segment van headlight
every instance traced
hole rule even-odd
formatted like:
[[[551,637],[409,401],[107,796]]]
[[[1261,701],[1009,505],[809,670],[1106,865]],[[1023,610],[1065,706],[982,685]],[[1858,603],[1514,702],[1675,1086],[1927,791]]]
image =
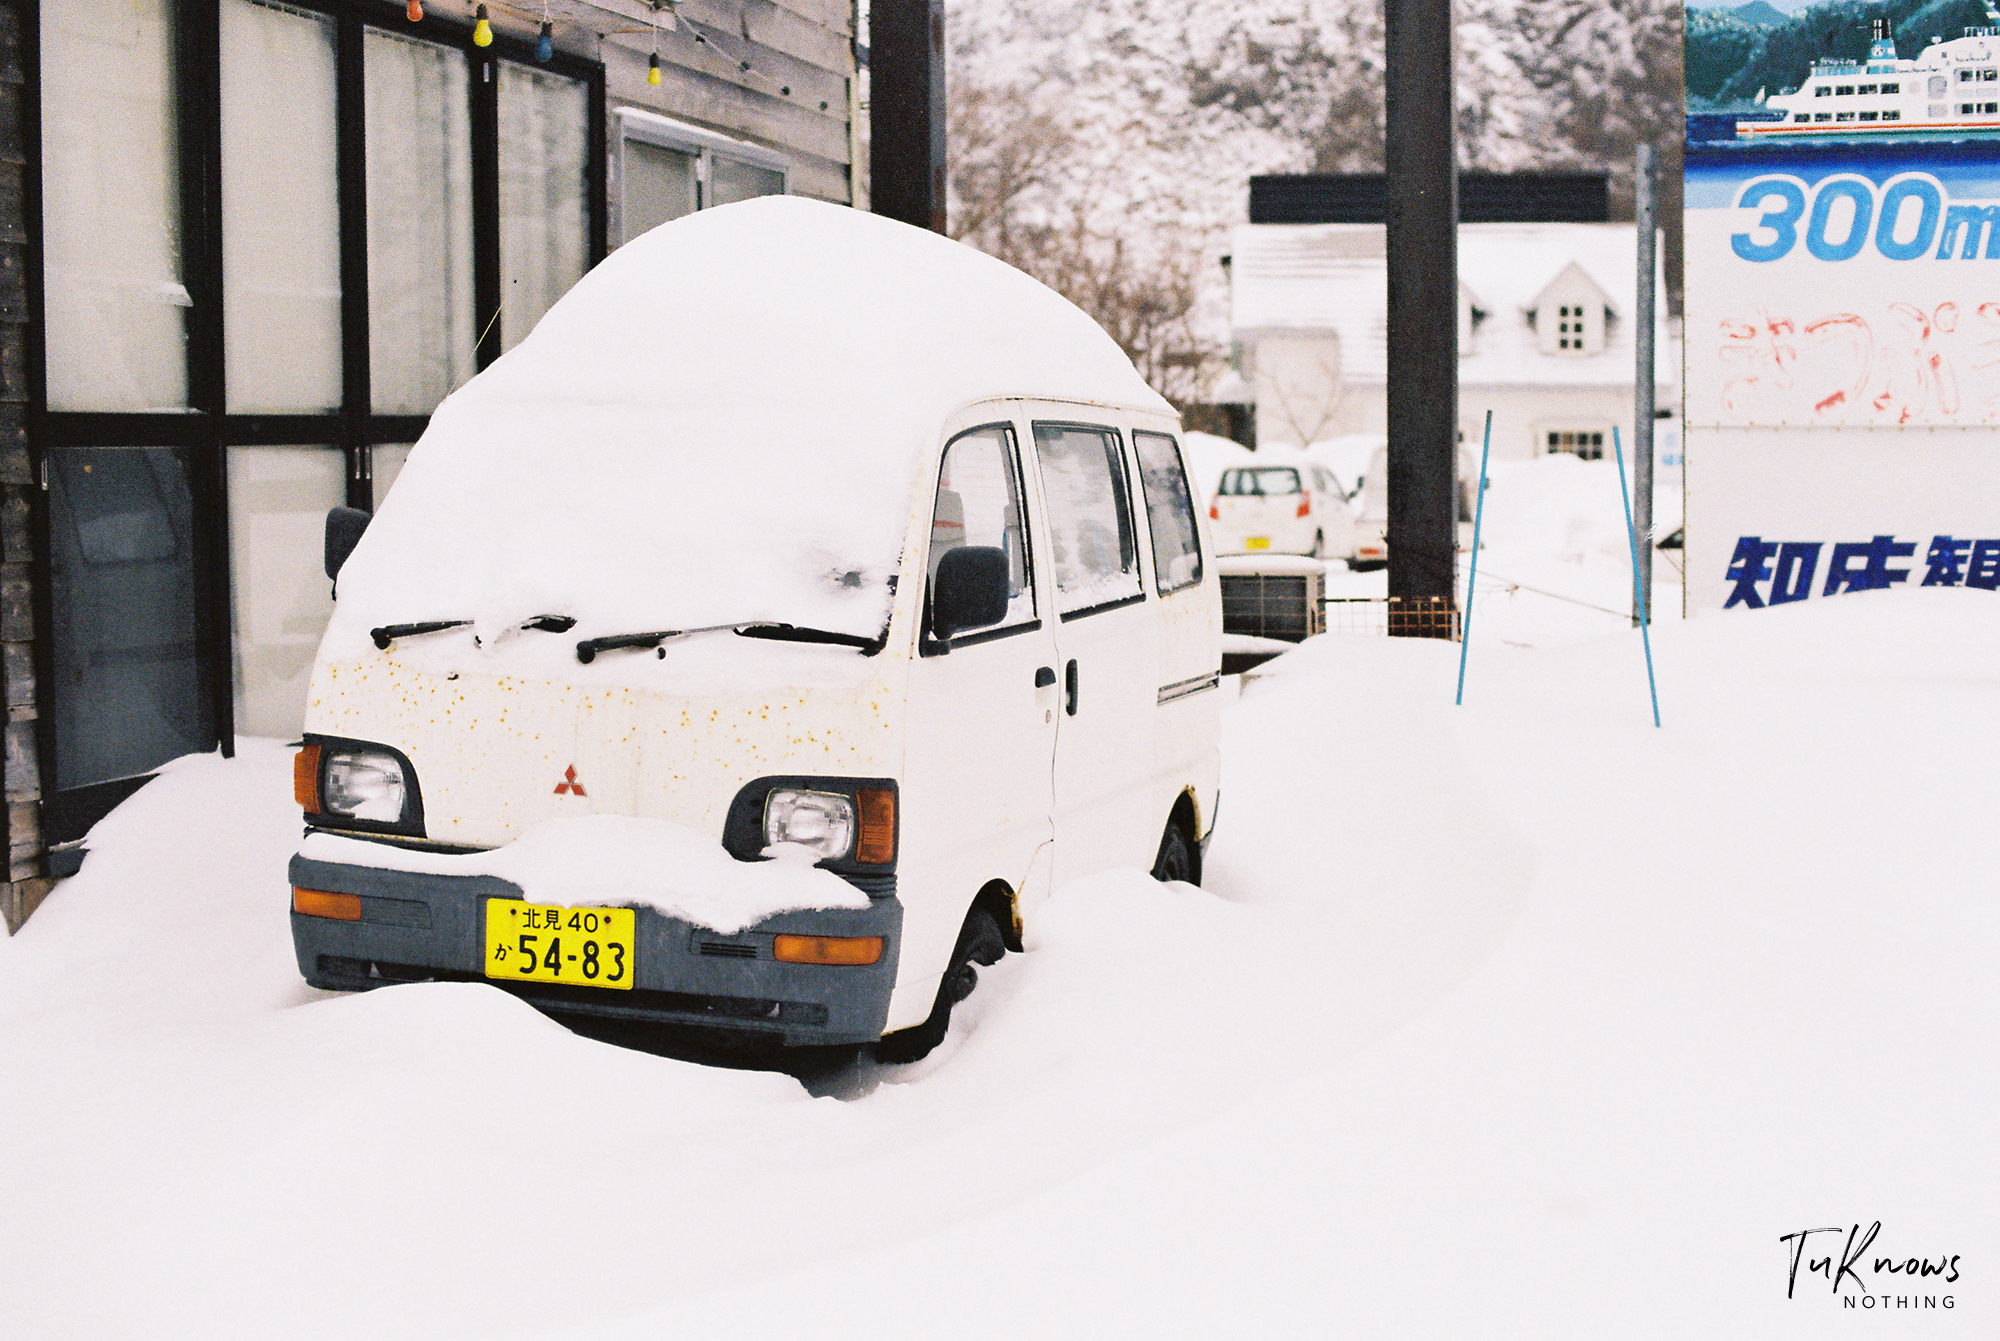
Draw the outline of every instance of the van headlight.
[[[390,753],[357,748],[327,747],[322,760],[321,802],[326,813],[350,819],[394,824],[404,818],[409,783],[401,760]]]
[[[852,852],[857,826],[854,799],[839,793],[775,788],[767,797],[764,812],[764,836],[766,844],[793,843],[809,848],[825,859],[840,859]]]

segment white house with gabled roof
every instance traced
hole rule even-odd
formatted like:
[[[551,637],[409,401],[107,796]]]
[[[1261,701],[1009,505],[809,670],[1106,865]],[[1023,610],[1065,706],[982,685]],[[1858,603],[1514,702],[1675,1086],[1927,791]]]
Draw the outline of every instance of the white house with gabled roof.
[[[1493,411],[1493,456],[1504,461],[1563,451],[1594,459],[1610,455],[1612,427],[1632,438],[1636,229],[1629,223],[1543,223],[1463,223],[1459,230],[1459,417],[1463,444],[1477,450],[1486,411]],[[1232,324],[1239,371],[1255,402],[1258,442],[1300,446],[1348,434],[1386,433],[1386,233],[1380,224],[1252,224],[1235,229],[1231,258]],[[1656,335],[1656,405],[1665,408],[1678,404],[1679,345],[1670,335],[1662,301]],[[1660,465],[1678,466],[1678,434],[1663,422],[1655,432]],[[1655,274],[1656,293],[1664,297],[1664,274]]]

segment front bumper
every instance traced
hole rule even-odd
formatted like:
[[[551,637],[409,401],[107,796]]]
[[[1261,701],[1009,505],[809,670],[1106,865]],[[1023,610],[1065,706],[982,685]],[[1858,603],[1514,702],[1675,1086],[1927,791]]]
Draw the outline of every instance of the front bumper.
[[[696,1027],[789,1046],[861,1043],[880,1038],[895,978],[903,909],[892,888],[870,887],[866,908],[807,910],[775,916],[729,936],[643,907],[635,910],[634,985],[628,990],[495,980],[483,976],[485,908],[490,899],[522,899],[520,887],[492,876],[444,876],[318,861],[295,855],[289,867],[292,885],[361,897],[361,920],[353,922],[290,914],[299,971],[313,987],[358,991],[397,982],[485,980],[548,1012]],[[781,933],[821,936],[882,936],[885,952],[873,966],[833,966],[778,962],[772,955],[772,940]]]

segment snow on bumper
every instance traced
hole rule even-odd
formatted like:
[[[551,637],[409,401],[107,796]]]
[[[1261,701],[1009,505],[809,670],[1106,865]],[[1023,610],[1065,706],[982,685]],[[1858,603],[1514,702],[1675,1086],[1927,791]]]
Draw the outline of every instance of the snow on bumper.
[[[351,921],[291,913],[295,949],[301,974],[315,987],[353,991],[398,982],[437,980],[489,981],[549,1012],[697,1026],[796,1045],[866,1042],[881,1036],[895,979],[902,915],[891,876],[870,881],[860,905],[781,912],[725,933],[647,905],[635,907],[633,986],[627,990],[491,979],[484,976],[486,906],[490,900],[524,898],[521,885],[491,874],[458,875],[320,860],[299,854],[289,864],[293,886],[359,897],[360,917]],[[800,964],[776,960],[772,943],[784,934],[823,937],[881,936],[884,953],[871,965]]]

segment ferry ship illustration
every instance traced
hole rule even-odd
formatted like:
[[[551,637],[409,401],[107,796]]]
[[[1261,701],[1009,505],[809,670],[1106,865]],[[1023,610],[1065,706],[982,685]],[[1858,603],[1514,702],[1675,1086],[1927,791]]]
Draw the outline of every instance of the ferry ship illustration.
[[[1961,38],[1933,41],[1916,60],[1898,59],[1888,19],[1873,19],[1871,50],[1865,61],[1823,58],[1816,61],[1801,88],[1768,97],[1765,106],[1785,113],[1783,120],[1739,121],[1736,128],[1740,138],[1774,138],[1947,131],[2000,133],[2000,15],[1989,5],[1986,13],[1993,26],[1964,28]]]

